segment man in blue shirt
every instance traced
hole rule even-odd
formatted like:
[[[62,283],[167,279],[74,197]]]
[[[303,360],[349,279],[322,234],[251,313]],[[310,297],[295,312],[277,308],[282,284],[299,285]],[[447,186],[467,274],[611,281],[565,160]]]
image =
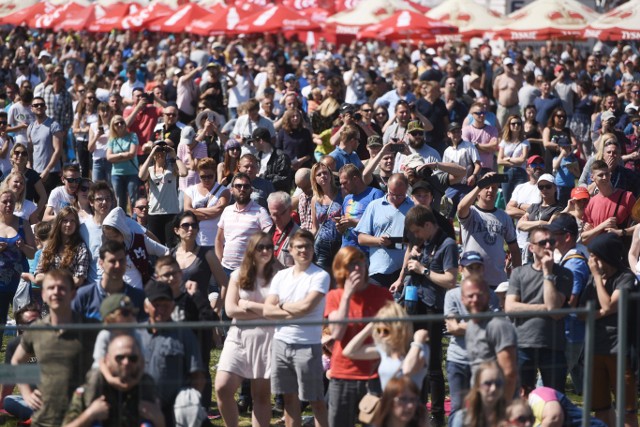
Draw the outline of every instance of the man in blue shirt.
[[[402,173],[392,174],[388,182],[388,191],[385,197],[372,201],[367,207],[355,230],[360,245],[370,247],[370,255],[369,270],[370,278],[387,288],[397,280],[404,260],[404,250],[402,246],[402,238],[404,231],[404,222],[407,211],[415,205],[407,196],[408,180]]]
[[[127,255],[123,243],[110,240],[102,244],[99,252],[100,256],[99,265],[102,269],[103,273],[99,281],[85,285],[78,289],[77,293],[72,302],[72,310],[76,313],[81,315],[86,319],[91,319],[101,321],[103,320],[100,312],[100,306],[103,301],[108,295],[116,293],[122,293],[129,296],[135,307],[139,309],[138,314],[138,321],[142,321],[146,320],[146,315],[143,309],[144,305],[145,294],[143,290],[134,288],[123,281],[123,277],[126,269],[126,260]]]
[[[342,207],[342,216],[336,225],[337,229],[343,235],[342,240],[342,246],[357,246],[368,255],[368,248],[358,245],[358,237],[354,230],[362,217],[366,208],[373,200],[381,198],[385,195],[381,190],[371,187],[369,187],[364,184],[362,173],[354,164],[347,164],[342,167],[339,172],[340,183],[343,190],[347,195],[345,196]]]
[[[340,170],[345,164],[354,164],[359,170],[363,170],[364,166],[356,151],[360,141],[360,137],[359,130],[354,126],[350,125],[342,128],[341,132],[339,145],[328,155],[335,159],[336,165],[336,170]]]

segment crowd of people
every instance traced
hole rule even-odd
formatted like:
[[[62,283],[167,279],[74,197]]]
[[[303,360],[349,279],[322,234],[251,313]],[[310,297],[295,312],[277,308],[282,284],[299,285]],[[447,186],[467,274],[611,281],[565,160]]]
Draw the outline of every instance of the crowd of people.
[[[640,244],[636,199],[640,191],[640,55],[633,46],[596,44],[593,50],[549,42],[538,48],[508,44],[499,52],[486,43],[431,47],[358,42],[335,46],[321,39],[315,48],[279,37],[226,39],[124,32],[85,36],[15,28],[0,40],[0,173],[0,324],[16,322],[21,333],[7,345],[7,364],[39,363],[41,374],[38,384],[3,385],[0,402],[6,412],[39,426],[208,425],[214,400],[225,425],[237,426],[241,412],[251,411],[253,426],[268,426],[276,412],[287,426],[301,426],[303,408],[310,408],[316,426],[353,426],[361,420],[378,427],[445,425],[476,426],[581,425],[582,413],[564,392],[583,393],[585,324],[581,316],[555,314],[561,308],[596,305],[594,364],[591,377],[593,426],[614,425],[616,358],[626,358],[624,425],[637,426],[637,319],[629,319],[629,354],[619,354],[617,310],[621,290],[638,291]],[[55,326],[76,323],[139,323],[140,329],[68,330],[28,330],[31,323]],[[159,323],[212,321],[233,320],[231,328],[161,328]],[[490,311],[537,315],[465,320],[466,315]],[[415,321],[415,314],[440,314],[442,321]],[[212,379],[211,359],[214,348],[222,350]],[[245,326],[247,321],[278,321],[277,326]],[[374,324],[357,321],[376,316]]]

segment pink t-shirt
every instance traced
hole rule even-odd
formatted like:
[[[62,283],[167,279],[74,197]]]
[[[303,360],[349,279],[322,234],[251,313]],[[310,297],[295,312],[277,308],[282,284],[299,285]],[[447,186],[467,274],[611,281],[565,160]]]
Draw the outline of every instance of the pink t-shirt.
[[[482,145],[487,144],[494,138],[498,138],[498,132],[496,128],[490,125],[485,125],[483,128],[479,129],[471,125],[469,125],[462,128],[462,140],[471,142],[476,145]],[[496,170],[495,153],[489,153],[478,149],[482,166],[483,167],[490,168],[495,171]],[[499,150],[496,146],[496,152]]]
[[[622,225],[626,226],[629,218],[631,214],[631,210],[636,200],[632,193],[617,188],[609,197],[605,197],[599,194],[591,198],[585,210],[584,221],[595,227],[599,225],[609,218],[615,215],[618,226]],[[618,207],[618,200],[620,202]]]
[[[202,159],[207,157],[207,145],[203,142],[199,142],[193,149],[190,154],[189,145],[185,143],[180,143],[178,146],[176,155],[184,164],[188,172],[186,177],[179,177],[179,189],[183,191],[190,186],[200,183],[199,175],[197,170],[192,170],[193,161],[197,159]]]

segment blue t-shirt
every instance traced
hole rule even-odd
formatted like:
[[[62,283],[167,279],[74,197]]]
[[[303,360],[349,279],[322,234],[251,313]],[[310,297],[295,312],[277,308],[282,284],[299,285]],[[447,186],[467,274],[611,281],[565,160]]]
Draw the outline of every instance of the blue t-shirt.
[[[345,197],[342,207],[343,217],[350,218],[361,219],[366,208],[373,200],[378,199],[384,196],[384,194],[381,190],[371,187],[367,187],[364,191],[356,195],[350,194]],[[368,255],[368,247],[363,247],[359,245],[357,235],[354,230],[354,228],[349,228],[344,232],[342,239],[342,246],[356,246]]]
[[[72,302],[72,310],[76,313],[80,315],[85,319],[90,319],[99,321],[103,321],[100,312],[100,306],[104,300],[108,295],[101,286],[99,282],[93,282],[85,285],[79,288],[75,297]],[[124,282],[124,287],[121,292],[128,296],[133,304],[138,310],[137,321],[142,322],[146,320],[147,316],[144,310],[144,306],[145,294],[143,290],[134,288]]]
[[[113,154],[129,152],[131,144],[138,146],[138,139],[136,133],[130,133],[122,138],[109,138],[107,145],[107,149],[110,149]],[[138,175],[139,169],[137,157],[136,155],[131,159],[115,163],[112,164],[112,175],[117,175],[121,176],[130,175]]]
[[[336,170],[340,170],[343,166],[350,163],[355,165],[358,169],[363,170],[364,168],[362,162],[355,151],[349,154],[340,147],[336,147],[329,155],[335,159],[336,165]]]
[[[556,173],[555,178],[555,182],[556,186],[561,187],[573,188],[575,185],[575,180],[577,177],[573,175],[570,171],[568,167],[572,163],[577,162],[577,159],[574,154],[570,154],[570,155],[562,159],[560,166]]]

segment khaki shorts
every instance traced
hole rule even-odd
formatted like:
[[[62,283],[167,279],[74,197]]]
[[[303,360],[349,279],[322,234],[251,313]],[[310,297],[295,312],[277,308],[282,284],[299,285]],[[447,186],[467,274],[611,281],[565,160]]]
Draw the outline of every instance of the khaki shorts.
[[[616,365],[617,355],[594,355],[594,361],[592,375],[592,410],[597,411],[605,411],[611,408],[612,402],[612,393],[616,394]],[[627,413],[637,413],[636,390],[636,381],[634,372],[630,369],[628,359],[627,361],[625,375],[625,403]]]

